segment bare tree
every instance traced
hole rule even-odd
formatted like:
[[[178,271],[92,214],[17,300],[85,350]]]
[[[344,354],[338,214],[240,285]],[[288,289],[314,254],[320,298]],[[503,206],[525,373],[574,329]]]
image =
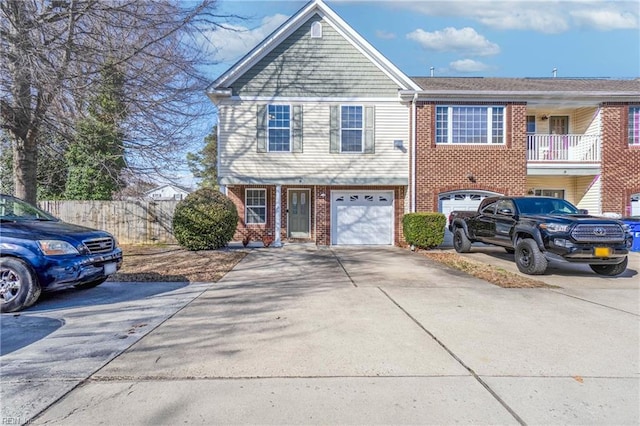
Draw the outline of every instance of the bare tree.
[[[183,157],[182,147],[195,138],[190,132],[194,122],[211,113],[212,106],[203,93],[208,81],[202,76],[207,60],[199,45],[201,31],[223,26],[232,16],[216,15],[216,0],[202,0],[191,2],[174,0],[1,0],[0,5],[0,125],[10,136],[13,148],[14,189],[17,196],[35,203],[37,194],[37,160],[38,144],[47,143],[39,137],[43,128],[52,129],[67,140],[73,140],[75,123],[86,113],[88,101],[99,82],[100,73],[106,63],[116,64],[125,74],[124,102],[127,108],[127,120],[121,124],[128,167],[149,173],[170,169],[172,161]]]

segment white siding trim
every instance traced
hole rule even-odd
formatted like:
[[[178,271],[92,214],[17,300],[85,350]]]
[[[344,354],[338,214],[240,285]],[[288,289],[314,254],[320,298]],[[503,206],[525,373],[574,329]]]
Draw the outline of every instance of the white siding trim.
[[[284,97],[262,96],[232,96],[219,103],[220,105],[231,104],[237,102],[254,102],[277,103],[360,103],[364,102],[371,103],[390,103],[399,104],[399,97],[395,97],[391,98],[387,97]]]

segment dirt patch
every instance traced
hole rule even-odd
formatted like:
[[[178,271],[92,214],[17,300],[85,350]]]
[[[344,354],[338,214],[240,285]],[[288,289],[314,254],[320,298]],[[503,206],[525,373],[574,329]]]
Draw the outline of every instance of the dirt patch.
[[[248,253],[244,250],[235,250],[229,249],[194,251],[186,250],[178,246],[144,245],[134,246],[122,245],[124,256],[122,268],[115,274],[110,277],[108,281],[133,282],[151,282],[155,281],[170,282],[217,282],[241,260]]]
[[[432,260],[439,262],[448,266],[489,282],[495,285],[506,288],[551,288],[556,287],[534,279],[525,277],[505,270],[501,268],[479,262],[465,258],[457,253],[437,251],[420,251],[419,253]]]

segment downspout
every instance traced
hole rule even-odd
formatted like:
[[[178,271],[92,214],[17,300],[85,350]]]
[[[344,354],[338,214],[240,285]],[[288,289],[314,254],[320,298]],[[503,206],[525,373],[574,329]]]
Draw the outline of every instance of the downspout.
[[[411,189],[410,212],[416,212],[416,171],[417,161],[416,157],[417,153],[416,141],[417,127],[417,110],[416,105],[419,93],[415,92],[412,101],[412,109],[411,113],[412,119],[412,128],[410,138],[412,153],[411,181]]]

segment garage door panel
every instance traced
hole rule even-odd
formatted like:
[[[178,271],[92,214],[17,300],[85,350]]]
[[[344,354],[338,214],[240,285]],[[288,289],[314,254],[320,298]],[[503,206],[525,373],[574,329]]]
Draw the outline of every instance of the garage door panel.
[[[332,244],[340,245],[391,245],[393,240],[393,200],[392,193],[384,192],[355,192],[338,192],[334,194],[332,206],[333,230]]]
[[[470,191],[457,191],[455,192],[440,194],[439,199],[440,204],[439,211],[445,215],[448,224],[448,217],[451,212],[455,210],[462,211],[476,211],[483,199],[489,196],[500,195],[493,193],[486,193]]]

